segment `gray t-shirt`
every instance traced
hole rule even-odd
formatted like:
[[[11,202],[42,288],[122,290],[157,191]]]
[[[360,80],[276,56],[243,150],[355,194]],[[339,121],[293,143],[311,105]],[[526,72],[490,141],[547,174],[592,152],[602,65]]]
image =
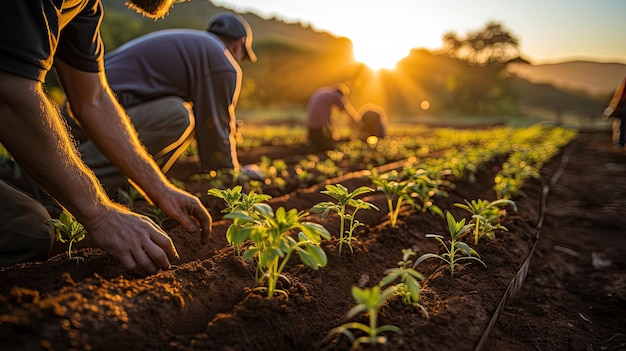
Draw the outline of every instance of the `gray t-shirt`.
[[[175,96],[192,103],[196,124],[196,137],[200,159],[203,167],[215,166],[215,155],[220,154],[223,158],[220,166],[229,168],[238,163],[235,146],[234,134],[236,122],[234,112],[240,90],[242,74],[238,63],[220,39],[213,34],[205,31],[188,29],[173,29],[154,32],[128,42],[105,56],[105,68],[108,81],[123,107],[127,108],[162,97]]]

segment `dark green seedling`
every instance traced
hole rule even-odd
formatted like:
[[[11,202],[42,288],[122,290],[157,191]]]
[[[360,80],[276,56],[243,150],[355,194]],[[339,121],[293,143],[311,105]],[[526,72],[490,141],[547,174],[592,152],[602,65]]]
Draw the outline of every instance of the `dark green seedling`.
[[[384,332],[389,332],[402,333],[401,329],[392,325],[388,325],[378,326],[378,317],[379,311],[389,297],[394,294],[396,290],[396,286],[391,286],[383,290],[379,284],[370,288],[366,288],[362,289],[356,286],[352,286],[352,295],[357,305],[350,309],[347,314],[348,319],[352,318],[361,312],[365,312],[369,319],[369,325],[358,322],[349,322],[332,329],[329,333],[329,336],[340,333],[346,335],[352,342],[352,349],[357,349],[359,345],[363,343],[376,344],[385,344],[387,341],[387,337],[381,334]],[[357,337],[353,334],[352,330],[359,330],[367,335]]]
[[[121,202],[127,205],[129,209],[134,210],[135,201],[143,198],[143,196],[135,187],[131,186],[130,187],[128,192],[122,189],[118,189],[118,195],[120,199]]]
[[[214,188],[208,190],[208,194],[223,199],[228,206],[220,212],[225,213],[229,213],[238,212],[245,213],[249,216],[258,220],[263,220],[258,214],[272,211],[269,205],[261,202],[271,199],[271,196],[263,194],[258,194],[251,190],[248,194],[242,193],[242,186],[234,186],[233,188],[223,189]],[[240,252],[240,245],[249,239],[249,230],[248,225],[243,226],[242,222],[235,218],[233,225],[229,226],[226,233],[227,241],[237,249],[238,255]]]
[[[222,199],[227,203],[227,207],[221,211],[224,213],[230,213],[236,211],[253,211],[255,206],[272,198],[270,195],[258,194],[251,190],[248,194],[242,193],[242,186],[234,186],[233,188],[225,189],[220,189],[214,188],[208,190],[208,194]]]
[[[157,207],[149,207],[144,214],[153,220],[159,227],[163,228],[163,226],[167,220],[171,219],[163,210]]]
[[[495,230],[501,230],[508,231],[507,228],[500,224],[500,219],[503,213],[502,206],[511,206],[515,212],[518,210],[514,201],[506,199],[491,201],[479,199],[470,201],[465,200],[465,204],[456,203],[453,205],[472,213],[472,219],[469,224],[473,224],[474,240],[474,245],[477,245],[479,239],[485,236],[491,239],[495,239]]]
[[[63,211],[60,214],[58,219],[50,219],[51,223],[55,226],[55,239],[62,243],[68,242],[68,253],[67,251],[68,258],[74,258],[77,262],[84,259],[81,257],[72,257],[72,248],[73,244],[79,242],[84,239],[84,238],[87,233],[82,224],[77,221],[70,213]]]
[[[399,279],[400,283],[396,284],[396,294],[402,295],[404,303],[420,303],[420,291],[421,289],[419,281],[424,279],[423,275],[410,267],[413,262],[410,258],[416,254],[411,248],[402,250],[403,255],[403,259],[398,262],[398,267],[390,269],[385,272],[386,275],[381,279],[380,284],[381,286],[385,286]]]
[[[316,223],[301,221],[307,214],[293,209],[287,211],[282,207],[278,208],[275,213],[270,206],[255,206],[252,211],[238,210],[225,215],[225,218],[232,219],[236,222],[227,229],[232,232],[233,237],[246,237],[251,243],[245,250],[242,256],[243,260],[257,259],[257,281],[258,285],[266,284],[256,289],[267,291],[267,296],[271,298],[277,293],[281,293],[287,296],[286,292],[276,288],[279,279],[289,280],[282,273],[292,254],[296,252],[303,263],[314,269],[327,266],[327,256],[319,245],[323,239],[330,240],[330,235],[324,227]],[[298,230],[297,238],[293,238],[291,232]]]
[[[360,226],[364,225],[356,219],[356,213],[362,209],[378,209],[375,205],[356,198],[358,196],[373,191],[373,189],[366,187],[360,187],[349,193],[347,188],[340,184],[327,184],[325,190],[320,192],[334,198],[337,202],[322,202],[315,205],[311,208],[311,213],[320,213],[321,218],[325,218],[330,212],[334,212],[338,214],[340,218],[339,249],[339,253],[341,253],[343,244],[346,243],[352,252],[351,243],[353,239],[353,235],[356,228]],[[348,208],[352,208],[352,213],[348,212]],[[346,230],[346,221],[349,227]]]
[[[450,271],[452,277],[456,268],[460,261],[469,260],[474,260],[479,262],[486,267],[485,263],[480,258],[477,252],[467,244],[459,240],[459,237],[468,231],[473,226],[470,224],[465,224],[465,218],[457,222],[451,213],[447,211],[446,216],[448,226],[451,237],[448,245],[443,241],[443,236],[434,234],[427,234],[426,238],[435,238],[443,247],[446,252],[440,255],[431,253],[424,254],[418,258],[414,264],[414,268],[426,259],[431,258],[437,258],[444,261],[448,264]]]
[[[414,207],[415,203],[412,197],[414,183],[405,180],[401,180],[397,171],[394,171],[380,175],[374,172],[371,177],[373,184],[384,193],[387,199],[388,211],[388,215],[391,227],[397,227],[397,222],[402,206],[408,204]]]

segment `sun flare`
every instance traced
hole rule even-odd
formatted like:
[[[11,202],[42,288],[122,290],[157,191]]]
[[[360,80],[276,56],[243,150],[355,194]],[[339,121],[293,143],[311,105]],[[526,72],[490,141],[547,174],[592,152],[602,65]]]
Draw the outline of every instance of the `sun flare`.
[[[365,42],[353,40],[353,49],[356,62],[357,61],[363,63],[375,71],[382,69],[386,69],[390,70],[395,68],[397,63],[406,56],[408,55],[406,48],[393,46],[388,43],[381,44],[379,43],[374,43],[371,39]]]

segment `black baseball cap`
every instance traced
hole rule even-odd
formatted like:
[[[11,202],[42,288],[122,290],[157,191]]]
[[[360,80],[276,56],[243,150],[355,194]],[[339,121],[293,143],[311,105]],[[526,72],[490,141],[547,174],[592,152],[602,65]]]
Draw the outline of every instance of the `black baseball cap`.
[[[253,35],[250,27],[246,20],[241,16],[232,12],[222,12],[210,18],[206,30],[209,32],[233,39],[238,39],[246,36],[245,47],[245,54],[244,59],[247,58],[252,62],[256,62],[257,58],[252,48]]]

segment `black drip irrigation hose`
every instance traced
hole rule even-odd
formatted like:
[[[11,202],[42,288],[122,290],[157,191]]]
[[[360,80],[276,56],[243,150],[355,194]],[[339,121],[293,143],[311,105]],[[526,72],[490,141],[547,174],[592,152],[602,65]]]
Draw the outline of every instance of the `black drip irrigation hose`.
[[[480,351],[485,347],[490,333],[508,303],[520,290],[527,275],[540,235],[545,215],[550,188],[554,186],[562,174],[569,161],[571,152],[570,148],[562,153],[559,167],[550,178],[548,182],[544,182],[542,189],[542,193],[540,205],[540,212],[534,235],[534,241],[531,249],[526,259],[518,271],[509,284],[489,323],[475,349],[475,351]]]

